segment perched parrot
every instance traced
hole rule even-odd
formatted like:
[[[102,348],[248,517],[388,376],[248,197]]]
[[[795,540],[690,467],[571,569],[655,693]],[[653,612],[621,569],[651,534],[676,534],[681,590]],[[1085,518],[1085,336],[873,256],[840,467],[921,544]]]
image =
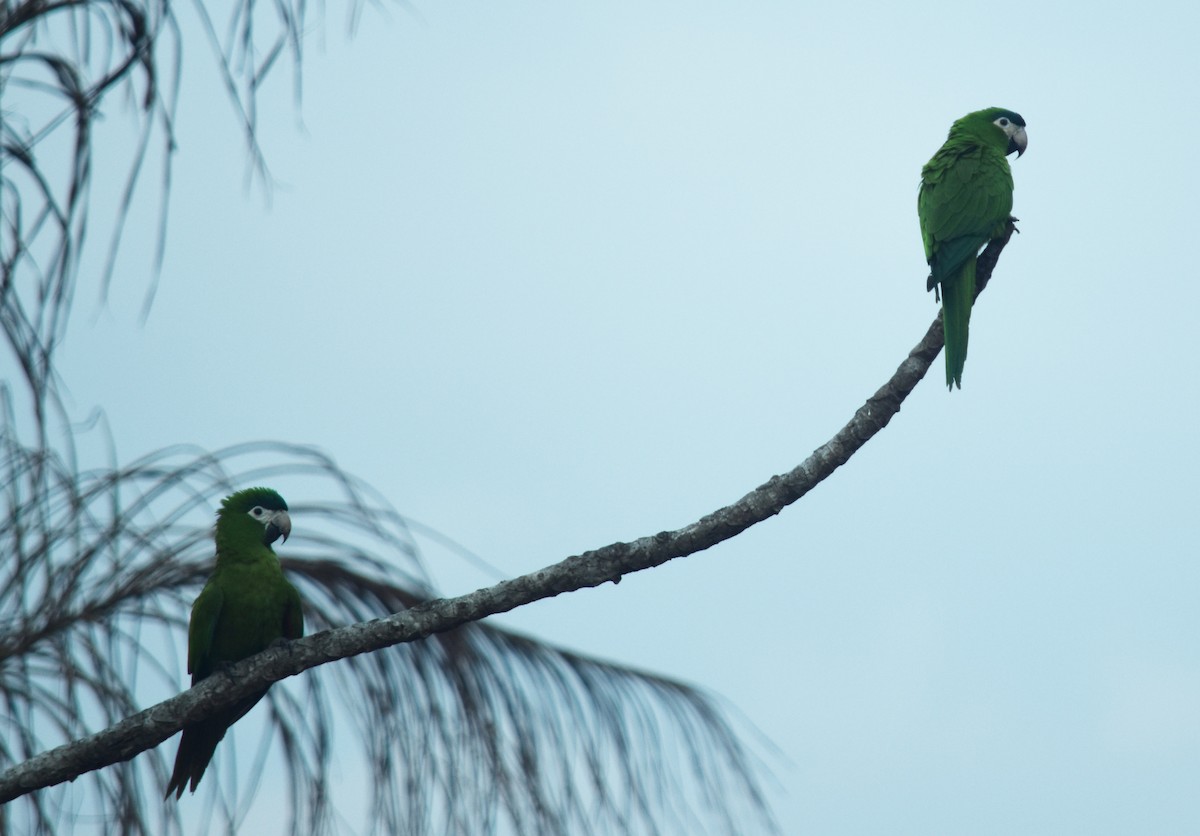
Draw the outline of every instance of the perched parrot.
[[[270,544],[289,535],[291,526],[286,503],[278,493],[268,488],[252,488],[232,494],[221,502],[215,529],[216,568],[192,607],[188,645],[188,668],[193,686],[220,668],[264,650],[278,640],[300,638],[304,632],[300,597],[294,586],[286,580]],[[181,797],[188,783],[194,793],[217,746],[233,723],[246,714],[265,694],[265,690],[223,709],[212,717],[184,728],[172,776],[164,797]]]
[[[1014,152],[1021,156],[1027,147],[1026,122],[1018,113],[1000,108],[991,108],[967,114],[952,125],[948,138],[922,170],[922,181],[918,197],[918,212],[926,258],[931,270],[926,289],[940,288],[944,334],[947,386],[961,388],[961,379],[967,351],[969,319],[976,290],[976,255],[989,241],[1003,233],[1012,208],[1013,180],[1006,156]]]

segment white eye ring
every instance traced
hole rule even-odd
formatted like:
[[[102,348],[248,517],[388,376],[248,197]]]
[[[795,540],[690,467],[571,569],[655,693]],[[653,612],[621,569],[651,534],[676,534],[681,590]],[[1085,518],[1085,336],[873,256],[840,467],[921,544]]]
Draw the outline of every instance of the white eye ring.
[[[257,519],[262,517],[265,513],[264,509],[260,506],[257,506],[250,511],[250,515]]]
[[[1002,117],[998,120],[998,124],[1002,127],[1008,127],[1009,123],[1009,119]]]

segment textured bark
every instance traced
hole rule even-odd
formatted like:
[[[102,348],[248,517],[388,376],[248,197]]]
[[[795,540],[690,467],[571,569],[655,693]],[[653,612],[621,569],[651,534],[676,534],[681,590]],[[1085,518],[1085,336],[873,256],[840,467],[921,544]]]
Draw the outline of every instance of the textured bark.
[[[207,679],[191,689],[128,718],[105,730],[41,754],[0,775],[0,803],[130,758],[165,741],[188,725],[277,681],[322,664],[412,641],[536,601],[579,589],[618,581],[625,575],[707,549],[776,514],[806,494],[839,467],[890,421],[944,347],[940,315],[892,376],[830,441],[826,442],[790,472],[772,478],[737,501],[685,527],[589,551],[540,570],[455,598],[433,600],[384,618],[325,631],[251,657]],[[1016,229],[1010,221],[1004,235],[989,244],[978,260],[977,279],[980,291],[987,285],[1000,253]]]

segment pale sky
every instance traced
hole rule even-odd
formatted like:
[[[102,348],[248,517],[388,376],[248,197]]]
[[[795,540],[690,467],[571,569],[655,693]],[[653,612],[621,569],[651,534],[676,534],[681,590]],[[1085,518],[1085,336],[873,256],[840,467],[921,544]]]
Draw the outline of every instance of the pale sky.
[[[61,367],[78,416],[104,406],[123,462],[170,443],[222,446],[261,439],[316,445],[378,489],[401,513],[447,534],[514,576],[588,549],[685,525],[795,465],[832,435],[895,369],[935,316],[914,206],[920,170],[956,118],[987,105],[1013,109],[1028,121],[1029,153],[1013,163],[1019,229],[974,313],[962,391],[945,392],[941,358],[889,427],[809,497],[730,543],[610,585],[529,606],[498,621],[584,652],[687,680],[722,696],[781,749],[772,801],[784,833],[1200,833],[1200,565],[1197,547],[1198,290],[1192,253],[1199,217],[1196,3],[901,4],[416,2],[411,10],[366,8],[353,39],[338,8],[309,42],[299,120],[285,70],[263,91],[260,136],[276,187],[247,189],[245,148],[202,41],[188,39],[166,260],[150,321],[137,320],[150,275],[157,203],[149,194],[134,209],[111,301],[101,309],[82,291]],[[446,595],[492,582],[428,543],[429,568]],[[105,200],[104,162],[123,154],[119,107],[101,129],[96,200]],[[301,494],[276,484],[292,504],[323,499]]]

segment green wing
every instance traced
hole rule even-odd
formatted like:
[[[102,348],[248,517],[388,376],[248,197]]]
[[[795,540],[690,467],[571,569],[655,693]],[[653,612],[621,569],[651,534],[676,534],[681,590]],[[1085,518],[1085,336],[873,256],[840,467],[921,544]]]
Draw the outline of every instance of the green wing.
[[[179,799],[189,784],[193,793],[229,723],[226,717],[220,715],[184,728],[176,758],[172,776],[164,797],[174,795]],[[213,647],[216,630],[225,601],[225,596],[215,579],[210,579],[194,603],[189,624],[188,653],[188,672],[192,674],[193,686],[211,674],[214,666]]]
[[[210,580],[205,586],[193,605],[189,628],[188,657],[188,671],[193,677],[193,686],[212,673],[213,667],[212,650],[216,629],[224,602],[224,594],[218,584]]]
[[[301,638],[304,634],[302,605],[298,590],[290,583],[285,581],[287,589],[287,598],[283,615],[282,636],[287,639],[292,640]]]
[[[976,256],[980,248],[992,238],[1011,212],[1013,188],[1011,171],[1003,154],[977,144],[947,142],[922,170],[922,185],[918,199],[918,210],[926,258],[931,268],[930,288],[955,275],[965,261]]]

